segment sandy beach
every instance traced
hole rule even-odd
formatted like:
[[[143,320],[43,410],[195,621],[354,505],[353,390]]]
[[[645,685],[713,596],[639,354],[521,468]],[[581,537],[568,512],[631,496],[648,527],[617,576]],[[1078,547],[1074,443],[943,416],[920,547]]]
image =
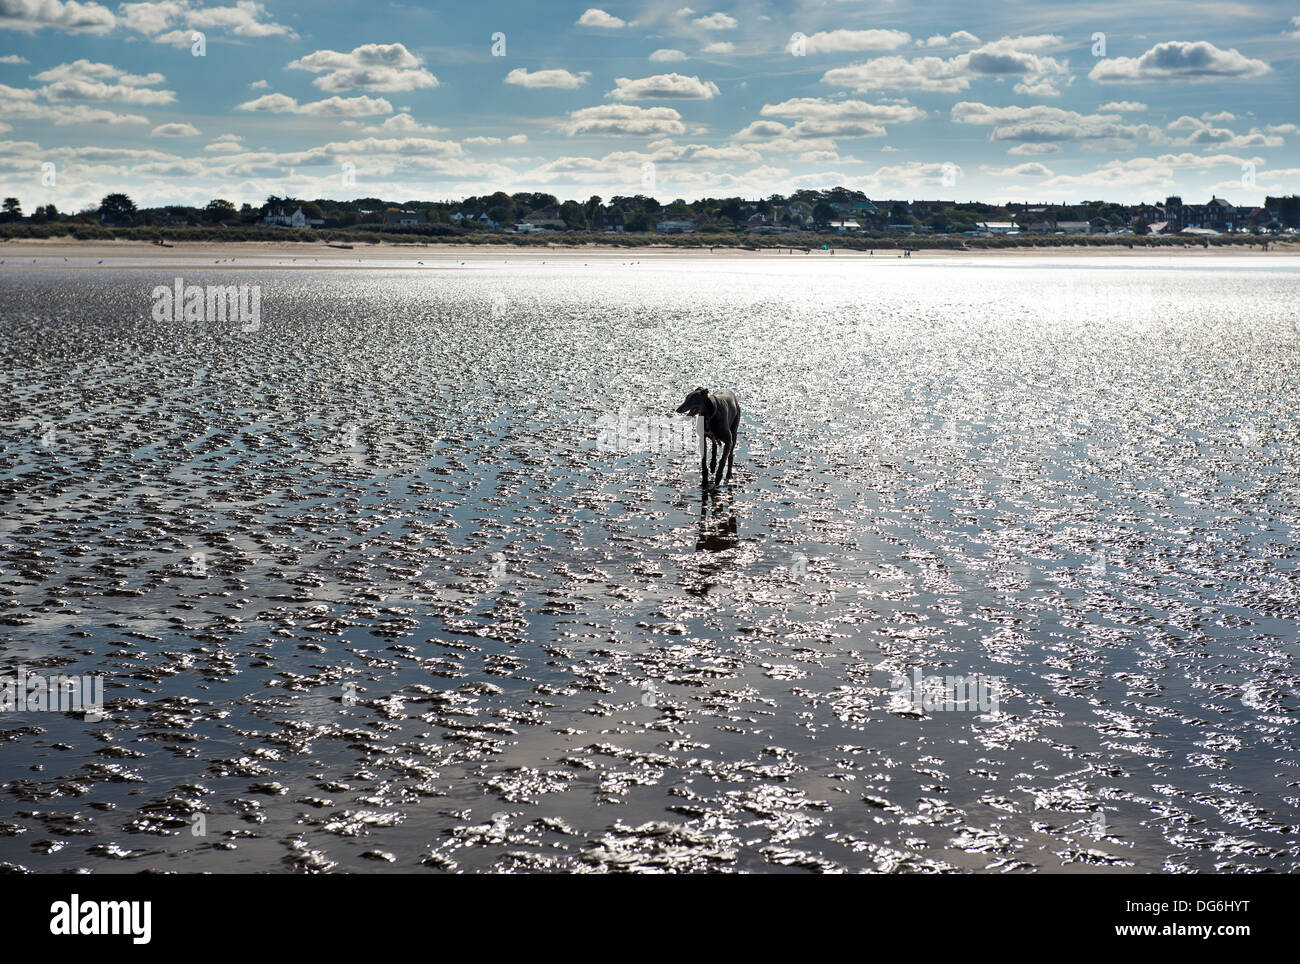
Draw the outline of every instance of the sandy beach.
[[[707,247],[583,245],[518,246],[507,244],[358,244],[351,248],[332,247],[324,243],[262,242],[175,242],[166,247],[143,241],[80,241],[62,239],[19,239],[0,244],[0,268],[43,266],[111,267],[177,263],[202,263],[217,267],[312,267],[375,264],[420,267],[420,262],[490,263],[562,261],[639,261],[667,259],[751,260],[781,258],[842,258],[872,260],[903,258],[900,247],[882,247],[870,252],[840,248],[805,250],[799,247],[750,250],[732,247]],[[1055,260],[1086,258],[1244,259],[1285,258],[1300,255],[1300,241],[1270,242],[1267,252],[1256,246],[1180,247],[1073,246],[1054,248],[976,248],[968,250],[913,250],[911,258],[934,261],[1000,258]]]

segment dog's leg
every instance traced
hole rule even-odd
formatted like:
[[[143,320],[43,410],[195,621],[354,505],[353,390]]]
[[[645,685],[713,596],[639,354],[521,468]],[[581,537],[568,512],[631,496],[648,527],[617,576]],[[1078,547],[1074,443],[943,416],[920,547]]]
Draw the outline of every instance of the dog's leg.
[[[732,469],[734,462],[734,456],[737,439],[738,429],[738,420],[731,426],[731,435],[726,464],[726,478],[730,480],[732,473]]]
[[[718,442],[711,440],[710,476],[716,474],[718,458]]]
[[[701,433],[700,438],[701,472],[701,482],[702,488],[708,489],[709,481],[708,456],[707,451],[708,442],[705,436]]]
[[[734,439],[729,436],[724,442],[724,449],[722,457],[722,466],[717,478],[721,481],[723,476],[723,471],[727,471],[726,472],[726,478],[730,478],[730,472],[726,470],[729,458],[733,450],[734,444]]]

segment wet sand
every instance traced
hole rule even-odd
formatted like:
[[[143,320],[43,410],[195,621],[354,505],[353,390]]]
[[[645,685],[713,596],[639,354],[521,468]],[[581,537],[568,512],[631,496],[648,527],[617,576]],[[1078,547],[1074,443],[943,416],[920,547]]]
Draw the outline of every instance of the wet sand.
[[[105,719],[36,711],[1,715],[0,865],[21,872],[342,872],[1296,872],[1298,471],[1296,259],[880,262],[864,290],[860,263],[767,254],[527,252],[454,248],[429,272],[375,262],[353,273],[306,265],[233,275],[221,265],[184,267],[186,284],[260,284],[260,322],[157,320],[149,292],[172,281],[176,265],[0,266],[4,294],[0,669],[105,676]],[[669,413],[695,384],[736,389],[744,411],[734,479],[702,496],[694,446]],[[933,705],[897,697],[915,673],[994,684],[997,706]]]

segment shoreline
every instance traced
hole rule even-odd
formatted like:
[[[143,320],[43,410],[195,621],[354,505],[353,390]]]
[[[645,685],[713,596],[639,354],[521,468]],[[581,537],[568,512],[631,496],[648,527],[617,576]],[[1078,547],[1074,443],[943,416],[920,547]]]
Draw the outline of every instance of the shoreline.
[[[449,243],[412,244],[362,243],[349,248],[330,247],[325,243],[274,241],[178,241],[166,246],[135,240],[75,240],[59,239],[16,239],[0,244],[0,268],[27,267],[122,267],[125,260],[133,267],[214,258],[213,267],[254,267],[260,262],[273,262],[276,267],[344,266],[370,262],[409,262],[416,266],[425,259],[460,262],[532,262],[579,257],[586,259],[630,261],[671,259],[751,260],[781,258],[830,258],[875,261],[902,260],[904,249],[896,246],[876,248],[873,253],[852,249],[759,248],[652,245],[630,247],[601,244],[526,246]],[[1264,259],[1300,256],[1300,241],[1273,242],[1267,251],[1248,245],[1130,247],[1124,244],[955,249],[913,249],[908,260],[945,261],[993,258],[1064,260],[1081,258],[1204,258]]]

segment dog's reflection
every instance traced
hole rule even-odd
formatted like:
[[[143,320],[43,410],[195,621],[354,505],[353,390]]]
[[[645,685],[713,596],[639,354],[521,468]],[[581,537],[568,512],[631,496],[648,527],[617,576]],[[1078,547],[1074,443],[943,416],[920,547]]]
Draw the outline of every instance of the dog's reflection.
[[[692,595],[703,596],[726,581],[724,575],[736,564],[733,558],[713,555],[737,547],[740,542],[738,517],[733,512],[733,498],[729,485],[709,490],[702,495],[696,546],[697,553],[702,553],[694,570],[694,576],[684,588]]]
[[[736,547],[739,541],[738,519],[734,513],[734,498],[729,485],[725,489],[715,488],[702,493],[698,534],[696,546],[697,551],[719,552]]]

